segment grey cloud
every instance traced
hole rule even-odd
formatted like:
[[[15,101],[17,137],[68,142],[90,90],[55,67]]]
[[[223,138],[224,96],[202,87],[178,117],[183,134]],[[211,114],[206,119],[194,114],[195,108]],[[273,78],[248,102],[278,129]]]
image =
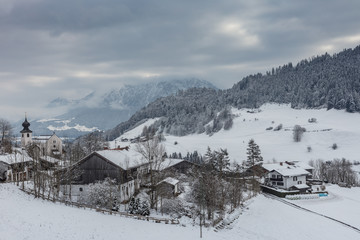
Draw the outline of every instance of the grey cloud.
[[[0,111],[11,105],[15,111],[23,111],[25,101],[27,107],[36,106],[40,107],[51,99],[60,96],[70,97],[79,93],[84,95],[95,89],[115,88],[127,83],[151,82],[154,78],[196,77],[208,80],[219,87],[228,88],[248,74],[267,71],[274,67],[322,53],[327,49],[332,53],[347,47],[353,47],[360,42],[355,40],[345,40],[346,37],[360,35],[360,17],[358,13],[360,1],[291,1],[287,0],[277,1],[190,1],[110,0],[101,1],[89,0],[76,1],[72,0],[21,0],[8,2],[0,7],[0,83],[12,90],[0,96],[0,100],[6,104],[0,104]]]

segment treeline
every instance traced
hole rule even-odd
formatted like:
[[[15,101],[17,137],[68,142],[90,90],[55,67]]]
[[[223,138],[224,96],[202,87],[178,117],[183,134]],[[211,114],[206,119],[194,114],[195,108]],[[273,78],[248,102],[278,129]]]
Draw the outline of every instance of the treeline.
[[[179,92],[175,95],[158,99],[136,113],[127,121],[120,124],[112,130],[107,131],[105,135],[108,140],[112,140],[133,127],[139,122],[151,118],[161,118],[153,125],[160,131],[180,136],[189,134],[205,132],[210,135],[222,129],[230,129],[232,125],[231,107],[242,108],[257,108],[266,103],[283,103],[290,104],[294,108],[310,108],[345,109],[349,112],[360,112],[360,45],[353,49],[347,49],[333,56],[326,54],[301,61],[295,66],[291,63],[273,69],[265,74],[260,73],[248,76],[227,90],[218,90],[203,88],[194,88]]]
[[[357,174],[352,168],[352,163],[344,158],[340,159],[335,159],[331,161],[324,161],[320,159],[314,161],[310,161],[310,165],[314,167],[313,176],[316,180],[317,179],[335,184],[342,184],[346,186],[356,186],[359,184]]]

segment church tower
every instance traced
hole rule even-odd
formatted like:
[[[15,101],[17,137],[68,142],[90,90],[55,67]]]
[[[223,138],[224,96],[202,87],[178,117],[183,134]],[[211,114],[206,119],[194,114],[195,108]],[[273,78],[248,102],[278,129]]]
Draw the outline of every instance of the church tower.
[[[30,143],[32,142],[32,131],[28,128],[30,127],[30,123],[27,121],[27,117],[25,113],[25,120],[22,124],[23,128],[23,130],[19,132],[22,134],[21,137],[21,147],[24,148]]]

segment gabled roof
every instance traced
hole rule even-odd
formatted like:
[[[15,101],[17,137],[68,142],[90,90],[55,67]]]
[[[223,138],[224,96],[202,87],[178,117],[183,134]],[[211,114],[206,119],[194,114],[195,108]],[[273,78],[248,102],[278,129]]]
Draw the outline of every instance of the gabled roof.
[[[145,163],[142,159],[141,155],[135,151],[114,150],[101,150],[103,151],[99,151],[95,152],[95,153],[109,161],[120,167],[125,170],[126,170],[145,164]]]
[[[186,161],[183,159],[179,159],[165,158],[163,162],[161,162],[157,169],[155,169],[161,171],[176,165],[180,163]]]
[[[262,167],[268,171],[270,172],[275,171],[284,176],[295,176],[306,175],[311,174],[303,168],[295,164],[286,162],[280,162],[282,163],[263,164]]]

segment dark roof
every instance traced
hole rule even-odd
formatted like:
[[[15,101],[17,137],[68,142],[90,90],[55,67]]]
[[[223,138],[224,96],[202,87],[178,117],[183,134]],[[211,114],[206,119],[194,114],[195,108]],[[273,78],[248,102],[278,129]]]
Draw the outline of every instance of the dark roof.
[[[27,121],[27,117],[25,117],[25,120],[22,124],[23,128],[24,129],[19,132],[22,133],[32,133],[32,131],[28,128],[30,127],[30,123]]]

